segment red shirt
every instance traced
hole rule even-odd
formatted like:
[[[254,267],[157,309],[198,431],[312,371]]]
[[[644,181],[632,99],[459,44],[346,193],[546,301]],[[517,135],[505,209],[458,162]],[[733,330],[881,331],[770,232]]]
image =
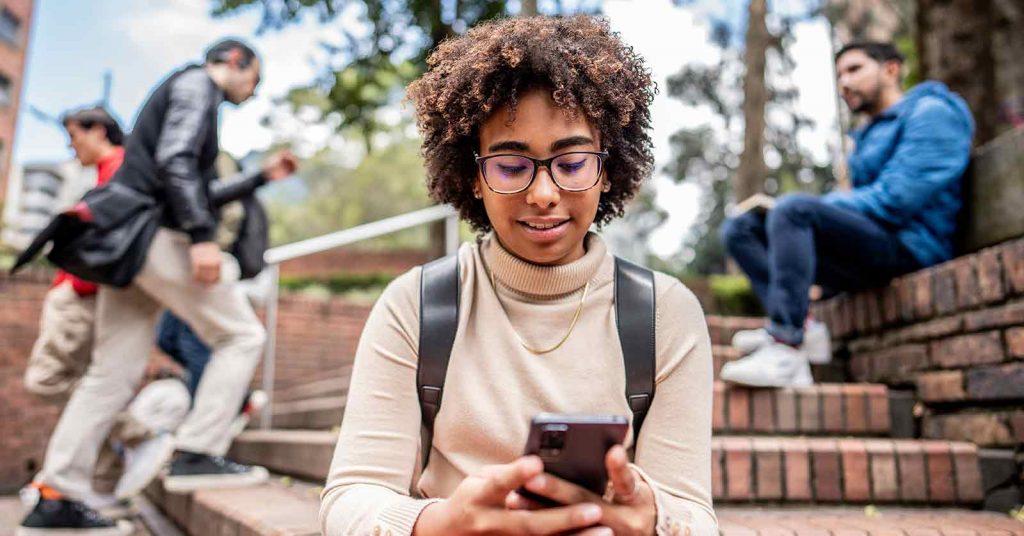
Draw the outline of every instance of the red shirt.
[[[125,152],[123,147],[117,145],[113,150],[98,161],[96,165],[97,169],[97,186],[101,186],[107,183],[113,176],[123,162]],[[76,294],[83,297],[93,295],[97,292],[98,286],[94,283],[82,280],[72,275],[60,270],[58,270],[51,288],[59,285],[66,281],[70,282]]]

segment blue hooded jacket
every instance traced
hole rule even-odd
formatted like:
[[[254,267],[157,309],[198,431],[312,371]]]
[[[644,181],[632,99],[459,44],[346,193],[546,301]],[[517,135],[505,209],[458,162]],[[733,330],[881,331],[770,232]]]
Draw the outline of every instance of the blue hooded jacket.
[[[896,232],[900,241],[923,266],[930,266],[952,258],[954,233],[961,204],[961,178],[969,162],[974,125],[972,115],[964,100],[939,82],[929,81],[916,86],[905,94],[901,100],[884,111],[864,126],[851,134],[856,146],[848,160],[853,189],[847,192],[834,192],[825,197],[826,202],[861,213]]]

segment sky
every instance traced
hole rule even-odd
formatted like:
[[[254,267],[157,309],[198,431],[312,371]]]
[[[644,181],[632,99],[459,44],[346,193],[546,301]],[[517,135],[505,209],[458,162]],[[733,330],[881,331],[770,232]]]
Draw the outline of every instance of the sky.
[[[221,37],[242,36],[259,50],[264,64],[263,81],[255,98],[239,107],[222,107],[221,147],[237,156],[268,147],[275,137],[260,121],[272,107],[274,98],[283,96],[289,88],[309,82],[317,73],[321,42],[336,40],[340,30],[353,22],[344,16],[324,26],[312,17],[284,29],[254,36],[260,14],[253,10],[229,17],[211,19],[207,0],[91,0],[87,2],[37,0],[14,150],[15,164],[71,157],[63,130],[28,113],[28,104],[55,115],[67,110],[98,102],[102,96],[104,71],[112,72],[111,108],[122,121],[129,125],[151,89],[178,65],[199,61],[206,46]],[[709,27],[705,17],[690,9],[675,7],[670,0],[605,0],[604,11],[616,31],[644,57],[661,89],[652,108],[655,155],[659,170],[670,157],[668,138],[675,130],[709,121],[711,113],[686,106],[666,96],[666,79],[688,62],[708,62],[717,52],[707,39]],[[820,20],[796,26],[793,56],[799,59],[792,81],[801,88],[800,109],[818,120],[818,128],[800,140],[824,160],[829,157],[827,141],[837,137],[833,129],[836,113],[827,25]],[[657,202],[669,212],[669,219],[654,234],[649,245],[654,253],[665,256],[676,251],[699,210],[700,193],[693,185],[678,185],[656,172]]]

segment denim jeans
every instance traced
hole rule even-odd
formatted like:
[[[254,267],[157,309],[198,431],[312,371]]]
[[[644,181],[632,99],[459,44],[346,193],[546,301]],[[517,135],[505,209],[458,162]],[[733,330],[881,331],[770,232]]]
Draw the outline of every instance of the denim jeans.
[[[809,306],[808,290],[815,282],[830,291],[858,290],[878,286],[899,275],[920,269],[920,264],[900,242],[896,232],[859,213],[827,204],[818,197],[805,194],[792,194],[783,197],[767,214],[750,212],[726,221],[722,229],[722,239],[727,252],[733,257],[748,277],[769,318],[768,330],[776,339],[796,346],[803,341],[803,329]]]
[[[157,341],[158,347],[175,361],[183,366],[188,373],[187,385],[190,396],[194,399],[200,380],[212,354],[211,348],[202,342],[189,326],[169,311],[165,311],[160,321],[157,331]]]

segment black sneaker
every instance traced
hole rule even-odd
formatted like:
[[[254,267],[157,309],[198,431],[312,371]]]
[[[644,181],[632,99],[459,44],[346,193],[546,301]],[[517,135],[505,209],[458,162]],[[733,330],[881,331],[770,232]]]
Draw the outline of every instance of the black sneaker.
[[[255,485],[265,482],[270,477],[268,472],[264,467],[239,464],[222,457],[188,452],[179,452],[171,463],[169,473],[163,480],[164,487],[168,492],[181,493],[207,488],[240,487]]]
[[[129,536],[135,531],[131,522],[112,520],[101,515],[81,502],[64,499],[54,500],[40,499],[18,528],[15,536]]]

